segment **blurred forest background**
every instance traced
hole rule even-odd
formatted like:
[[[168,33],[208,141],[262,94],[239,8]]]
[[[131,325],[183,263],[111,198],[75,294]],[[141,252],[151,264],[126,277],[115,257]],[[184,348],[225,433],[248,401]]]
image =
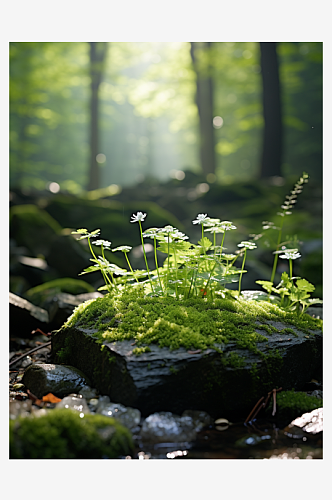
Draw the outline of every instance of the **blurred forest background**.
[[[277,213],[283,200],[304,170],[311,177],[285,226],[284,235],[297,235],[302,258],[295,262],[295,272],[317,285],[314,296],[322,296],[322,42],[137,42],[11,42],[10,47],[10,164],[11,292],[28,297],[30,289],[58,278],[74,278],[88,263],[87,247],[70,236],[70,231],[79,227],[100,228],[102,237],[112,241],[112,247],[121,244],[140,245],[139,234],[129,222],[131,214],[141,210],[148,213],[144,228],[169,223],[185,231],[196,243],[200,232],[191,222],[199,212],[235,223],[238,229],[228,238],[229,252],[235,251],[237,243],[262,230],[262,220],[279,222]],[[243,281],[243,288],[258,288],[255,279],[269,279],[277,235],[269,229],[248,258],[248,272]],[[125,268],[125,263],[113,253],[112,260]],[[90,276],[84,278],[94,288],[99,284]],[[279,276],[283,269],[280,262]]]

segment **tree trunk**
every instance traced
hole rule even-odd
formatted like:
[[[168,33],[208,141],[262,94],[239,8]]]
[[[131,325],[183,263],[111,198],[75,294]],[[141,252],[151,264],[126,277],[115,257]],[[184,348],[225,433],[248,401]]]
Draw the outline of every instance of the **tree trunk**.
[[[100,185],[100,177],[99,166],[96,159],[99,152],[99,88],[102,78],[106,53],[107,47],[107,42],[89,42],[90,48],[90,67],[91,87],[90,110],[90,160],[88,182],[87,190],[99,189]]]
[[[275,176],[281,176],[282,138],[281,100],[280,95],[279,67],[276,49],[276,42],[260,42],[261,58],[261,67],[263,87],[263,112],[265,124],[263,139],[263,148],[260,174],[260,178],[265,178]]]
[[[215,141],[213,123],[213,84],[209,69],[211,68],[208,64],[204,70],[197,59],[197,50],[207,50],[211,47],[211,42],[191,42],[191,55],[193,66],[197,76],[196,87],[196,100],[199,116],[200,148],[200,154],[201,166],[204,174],[215,173],[216,166],[215,151]]]

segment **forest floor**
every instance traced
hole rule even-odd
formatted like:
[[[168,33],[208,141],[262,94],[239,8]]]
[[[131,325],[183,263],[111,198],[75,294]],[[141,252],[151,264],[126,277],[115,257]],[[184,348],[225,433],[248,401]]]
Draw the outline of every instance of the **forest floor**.
[[[137,447],[133,456],[125,458],[142,459],[185,459],[189,458],[196,459],[234,459],[238,458],[275,459],[323,459],[322,442],[322,432],[305,442],[307,438],[303,439],[304,434],[298,435],[295,439],[285,436],[283,430],[276,427],[274,423],[265,418],[261,419],[258,418],[252,426],[245,426],[243,422],[235,425],[226,432],[220,432],[217,427],[204,429],[198,434],[196,443],[185,450],[176,449],[176,445],[159,445],[142,448]],[[10,338],[9,391],[9,402],[19,401],[24,407],[24,412],[30,413],[41,408],[52,409],[56,407],[56,401],[52,401],[52,396],[47,397],[40,400],[29,391],[21,382],[25,369],[32,363],[51,363],[51,354],[50,335],[47,331],[43,334],[39,329],[29,338]],[[322,398],[322,387],[320,383],[313,381],[308,386],[309,394],[315,390]]]

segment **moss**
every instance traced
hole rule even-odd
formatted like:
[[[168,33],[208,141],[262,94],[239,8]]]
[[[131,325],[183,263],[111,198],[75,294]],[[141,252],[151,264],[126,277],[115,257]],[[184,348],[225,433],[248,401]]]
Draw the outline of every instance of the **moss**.
[[[143,346],[145,347],[135,348],[134,348],[132,352],[134,352],[132,353],[138,356],[142,354],[143,353],[147,352],[151,352],[151,349],[147,346]]]
[[[323,406],[323,400],[314,396],[310,396],[303,392],[296,392],[294,390],[290,391],[284,391],[277,393],[276,397],[277,403],[277,412],[276,417],[285,418],[291,420],[296,418],[300,416],[304,413],[310,412],[314,410]],[[267,408],[267,412],[271,414],[272,408],[272,402],[271,400]]]
[[[46,415],[38,416],[20,417],[15,420],[11,420],[9,433],[10,439],[10,458],[23,459],[71,459],[114,458],[129,454],[133,449],[133,443],[130,431],[114,419],[102,415],[86,414],[82,419],[79,413],[69,409],[56,409],[48,411]]]
[[[230,352],[227,356],[222,358],[222,362],[223,366],[231,366],[234,368],[240,368],[244,366],[245,366],[245,364],[244,360],[238,353],[234,352]]]
[[[90,293],[95,291],[93,287],[85,281],[77,279],[71,278],[59,278],[61,279],[52,280],[37,286],[29,289],[26,293],[27,299],[36,302],[41,302],[48,296],[52,296],[60,292],[63,292],[75,295],[85,293]]]
[[[132,288],[122,292],[116,291],[104,297],[88,301],[79,306],[65,324],[65,328],[81,325],[96,329],[95,339],[100,342],[109,342],[127,339],[135,339],[137,346],[133,352],[138,355],[144,352],[140,346],[154,343],[172,350],[182,347],[189,349],[199,349],[216,348],[215,344],[223,345],[233,341],[239,349],[247,349],[260,354],[259,344],[268,341],[266,337],[256,332],[257,328],[263,329],[269,334],[279,330],[270,324],[270,321],[281,321],[291,324],[307,333],[321,328],[322,322],[307,315],[300,317],[293,313],[285,312],[276,305],[261,301],[225,299],[208,300],[199,298],[194,298],[178,301],[172,297],[164,298],[146,297],[140,288]],[[287,332],[296,333],[288,327]]]
[[[23,246],[27,248],[35,255],[39,254],[46,255],[47,252],[55,236],[56,235],[61,233],[62,228],[57,221],[44,210],[40,209],[35,205],[29,204],[11,206],[10,213],[10,230],[11,236],[16,242],[18,246]]]

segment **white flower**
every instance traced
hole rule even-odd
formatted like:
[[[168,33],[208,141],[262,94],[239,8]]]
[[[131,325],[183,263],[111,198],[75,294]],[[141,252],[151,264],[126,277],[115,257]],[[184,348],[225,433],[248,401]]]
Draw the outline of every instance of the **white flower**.
[[[128,252],[133,248],[130,246],[120,246],[114,249],[112,249],[113,252],[117,251]]]
[[[153,239],[157,237],[157,235],[160,231],[160,229],[158,228],[149,228],[143,233],[143,237],[149,237]]]
[[[147,214],[146,213],[138,212],[137,211],[137,215],[133,214],[132,217],[133,220],[129,221],[133,223],[135,222],[142,221],[144,221],[145,218]]]
[[[193,221],[191,222],[194,224],[201,224],[205,221],[209,220],[210,218],[206,215],[208,214],[198,214],[196,219]]]
[[[217,226],[212,226],[214,227],[209,227],[204,230],[205,232],[218,233],[223,233],[224,231],[221,227]]]
[[[242,241],[241,243],[236,246],[241,247],[243,247],[249,249],[253,249],[257,248],[256,244],[250,241]]]
[[[285,251],[284,255],[280,255],[280,258],[289,259],[294,260],[301,257],[301,255],[296,249],[294,250],[285,250]]]
[[[236,229],[236,226],[233,225],[232,222],[226,221],[224,221],[220,223],[220,227],[225,230],[228,231],[226,230]]]
[[[95,244],[93,245],[99,246],[103,245],[105,247],[109,247],[111,246],[111,242],[106,240],[97,240],[91,243]]]

